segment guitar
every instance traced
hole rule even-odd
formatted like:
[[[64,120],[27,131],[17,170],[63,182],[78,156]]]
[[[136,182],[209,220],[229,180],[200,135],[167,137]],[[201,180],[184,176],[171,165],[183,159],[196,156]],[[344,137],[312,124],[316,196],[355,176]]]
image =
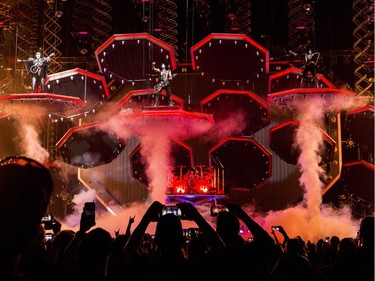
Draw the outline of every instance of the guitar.
[[[29,73],[35,74],[39,73],[41,69],[49,59],[49,58],[54,56],[55,54],[53,51],[48,57],[44,57],[36,60],[35,59],[32,66],[30,66],[29,71]]]
[[[163,81],[160,81],[159,83],[154,86],[154,90],[157,92],[159,92],[163,87],[167,85],[167,83]],[[172,74],[172,77],[176,77],[177,74]]]

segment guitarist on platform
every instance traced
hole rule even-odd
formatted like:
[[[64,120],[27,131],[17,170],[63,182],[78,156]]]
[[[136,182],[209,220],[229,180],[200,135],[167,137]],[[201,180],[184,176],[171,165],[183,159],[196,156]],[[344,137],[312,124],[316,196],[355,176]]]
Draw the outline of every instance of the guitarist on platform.
[[[55,55],[52,53],[48,56],[47,57],[43,57],[41,51],[37,51],[34,57],[31,57],[26,60],[18,60],[18,62],[24,62],[26,65],[27,72],[31,74],[32,76],[32,92],[35,93],[40,85],[41,88],[41,92],[44,92],[45,81],[50,63],[51,61],[51,57]]]
[[[320,53],[318,52],[312,52],[311,48],[310,48],[307,53],[304,54],[304,67],[302,77],[300,83],[300,87],[302,88],[304,84],[304,81],[307,77],[309,72],[310,72],[313,78],[317,88],[319,87],[318,79],[316,77],[316,66],[319,59]],[[292,54],[292,55],[297,56],[297,54],[291,51],[288,52]]]
[[[160,82],[153,87],[157,91],[155,99],[154,106],[158,106],[159,104],[160,94],[163,89],[165,89],[167,94],[167,100],[169,105],[173,107],[173,101],[171,95],[171,85],[170,87],[169,81],[173,79],[173,77],[170,69],[168,67],[168,70],[165,63],[161,63],[161,67],[160,69],[155,67],[156,63],[154,61],[152,64],[152,69],[160,74],[159,75]]]

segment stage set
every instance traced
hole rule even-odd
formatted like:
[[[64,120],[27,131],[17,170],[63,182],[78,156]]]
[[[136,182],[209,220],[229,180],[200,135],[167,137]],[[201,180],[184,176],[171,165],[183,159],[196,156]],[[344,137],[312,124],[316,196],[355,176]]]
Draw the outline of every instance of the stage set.
[[[308,230],[314,213],[320,212],[320,225],[331,224],[322,220],[325,215],[325,205],[340,209],[347,207],[355,219],[374,213],[374,109],[371,72],[361,73],[371,67],[373,77],[373,61],[366,56],[374,47],[367,45],[365,27],[359,20],[367,24],[363,5],[353,6],[357,28],[353,30],[354,45],[352,52],[334,53],[333,48],[343,44],[344,35],[331,41],[323,39],[328,24],[324,13],[330,6],[341,5],[341,1],[334,2],[297,0],[279,1],[248,1],[187,1],[184,7],[177,1],[85,1],[24,1],[16,8],[12,0],[6,0],[0,7],[0,35],[6,35],[2,43],[0,36],[0,59],[9,58],[10,63],[0,70],[0,158],[17,155],[32,157],[48,166],[54,178],[55,188],[49,211],[62,222],[78,209],[77,197],[96,201],[98,216],[118,216],[135,204],[146,205],[155,200],[170,204],[187,201],[193,203],[208,220],[227,202],[236,203],[262,218],[273,212],[283,212],[296,206],[306,210],[306,227],[300,226]],[[34,90],[26,59],[40,42],[23,34],[38,34],[39,21],[27,15],[29,11],[38,12],[43,20],[43,55],[48,56],[49,71],[42,86]],[[333,74],[332,69],[353,76],[362,75],[353,87],[344,87]],[[339,64],[336,59],[342,54],[360,65],[353,72],[345,71],[351,62]],[[170,96],[159,72],[164,68],[169,71]],[[286,16],[284,25],[266,15],[272,7],[275,17]],[[283,33],[291,50],[281,50],[278,44]],[[319,52],[304,56],[308,46],[318,46]],[[271,223],[293,221],[286,211],[287,219],[276,219]],[[333,19],[331,30],[344,29]],[[255,21],[254,28],[250,31],[250,18]],[[92,15],[102,15],[90,17],[85,13],[92,10]],[[315,57],[307,69],[307,60]],[[158,85],[165,87],[158,93]]]
[[[299,182],[303,150],[312,149],[317,167],[324,171],[318,175],[322,182],[321,193],[324,203],[349,204],[357,216],[372,213],[374,192],[373,133],[374,107],[361,99],[357,100],[354,92],[338,89],[321,74],[317,74],[318,86],[310,75],[305,87],[300,87],[302,70],[291,63],[284,66],[282,70],[272,73],[268,50],[247,36],[240,34],[211,34],[191,48],[191,65],[177,66],[171,46],[146,33],[112,35],[95,53],[101,75],[77,68],[52,74],[47,77],[44,93],[15,93],[0,97],[1,120],[2,142],[2,157],[15,153],[27,153],[21,148],[11,144],[23,122],[35,127],[40,137],[48,140],[46,150],[55,152],[56,161],[47,164],[53,173],[57,185],[50,209],[58,217],[64,217],[74,205],[71,200],[81,189],[94,190],[99,209],[114,215],[134,202],[142,202],[150,198],[172,203],[188,201],[211,209],[227,201],[254,206],[262,211],[282,209],[291,204],[296,204],[302,200],[303,190]],[[166,62],[177,75],[171,80],[173,105],[167,105],[166,94],[163,90],[159,106],[152,105],[156,92],[152,87],[159,82],[151,64],[154,60],[158,64]],[[195,83],[204,89],[215,89],[201,97],[198,108],[191,108],[187,93],[176,95],[176,89],[181,90],[187,71],[194,74]],[[321,145],[311,149],[295,140],[298,130],[311,122],[310,133],[321,140]],[[313,111],[322,111],[311,120],[303,118],[304,113],[309,111],[308,105],[313,105]],[[359,155],[359,145],[367,148],[366,155]]]

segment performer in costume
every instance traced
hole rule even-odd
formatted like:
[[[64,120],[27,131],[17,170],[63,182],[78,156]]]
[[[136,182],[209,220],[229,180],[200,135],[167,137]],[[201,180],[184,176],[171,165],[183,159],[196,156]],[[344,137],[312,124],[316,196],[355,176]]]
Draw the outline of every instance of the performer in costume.
[[[156,106],[160,105],[159,104],[161,90],[165,89],[167,94],[167,100],[169,105],[173,107],[173,101],[171,95],[171,87],[169,83],[169,81],[173,79],[173,77],[170,69],[169,68],[167,69],[166,63],[162,63],[160,69],[155,67],[156,63],[154,61],[152,64],[152,69],[160,74],[159,75],[160,82],[153,87],[157,91],[154,104]]]
[[[316,77],[316,66],[319,59],[320,53],[318,52],[312,52],[311,48],[310,48],[307,53],[304,54],[304,67],[301,80],[300,83],[300,87],[302,88],[304,84],[304,81],[307,77],[309,72],[310,72],[312,76],[317,88],[319,87],[318,79]],[[297,54],[291,51],[289,51],[289,53],[295,56],[297,56]]]
[[[27,72],[32,75],[32,92],[34,93],[37,91],[38,87],[41,87],[41,92],[44,92],[45,81],[50,63],[51,61],[51,57],[55,55],[52,53],[48,56],[47,57],[43,57],[41,51],[37,51],[34,57],[31,57],[26,60],[18,60],[18,62],[24,62],[26,67]]]

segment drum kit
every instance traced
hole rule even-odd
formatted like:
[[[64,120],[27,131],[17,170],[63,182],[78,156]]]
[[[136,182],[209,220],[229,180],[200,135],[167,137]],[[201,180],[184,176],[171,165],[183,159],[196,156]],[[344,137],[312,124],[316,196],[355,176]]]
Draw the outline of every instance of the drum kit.
[[[187,172],[183,173],[185,166],[179,166],[179,175],[173,175],[171,183],[170,183],[173,188],[173,193],[178,194],[211,194],[215,192],[215,186],[214,182],[215,174],[215,169],[211,168],[204,169],[205,165],[199,165],[198,168],[200,169],[193,168],[188,170]]]

